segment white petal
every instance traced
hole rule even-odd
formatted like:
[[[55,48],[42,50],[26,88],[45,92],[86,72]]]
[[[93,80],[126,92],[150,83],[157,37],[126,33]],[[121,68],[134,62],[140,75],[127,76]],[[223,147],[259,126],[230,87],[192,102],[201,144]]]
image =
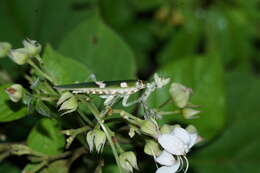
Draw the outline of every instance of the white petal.
[[[168,134],[163,134],[158,137],[158,141],[159,143],[165,150],[174,155],[183,155],[187,154],[185,152],[187,147],[186,146],[178,137]]]
[[[178,161],[179,162],[175,162],[177,163],[171,166],[164,166],[157,169],[156,173],[174,173],[178,170],[180,166],[180,162]]]
[[[191,139],[189,144],[189,148],[190,148],[197,143],[198,135],[197,133],[194,133],[190,134],[190,139]]]
[[[178,137],[181,141],[183,141],[184,144],[189,145],[191,139],[190,138],[190,134],[184,129],[180,127],[176,127],[176,129],[175,127],[171,133],[171,135]]]
[[[162,165],[169,166],[173,165],[177,162],[173,156],[173,155],[164,150],[156,159],[155,157],[156,162],[157,162]]]

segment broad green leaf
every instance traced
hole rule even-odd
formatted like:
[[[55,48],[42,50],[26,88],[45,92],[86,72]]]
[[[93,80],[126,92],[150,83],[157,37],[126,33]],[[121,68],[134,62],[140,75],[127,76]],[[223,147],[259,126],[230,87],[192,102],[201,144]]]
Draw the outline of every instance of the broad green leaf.
[[[23,173],[68,173],[69,171],[69,166],[66,160],[58,160],[53,162],[46,167],[44,164],[40,163],[33,163],[27,164],[23,170]]]
[[[202,111],[199,115],[200,117],[196,119],[190,120],[184,120],[181,116],[171,115],[163,117],[162,122],[171,122],[177,119],[188,124],[194,124],[198,129],[200,134],[207,140],[218,134],[223,127],[225,120],[225,101],[223,83],[223,72],[220,61],[215,57],[211,57],[211,59],[208,57],[192,57],[190,58],[185,58],[181,60],[175,61],[161,68],[158,72],[165,76],[169,77],[173,80],[170,82],[175,82],[180,83],[188,87],[193,89],[193,93],[191,102],[196,105],[201,105],[198,109]],[[151,98],[151,102],[153,106],[162,104],[164,102],[169,98],[169,84],[168,87],[157,91]],[[174,111],[174,103],[165,109],[169,111]]]
[[[45,71],[51,75],[53,77],[56,84],[61,84],[72,83],[80,81],[86,81],[91,73],[88,69],[87,67],[76,61],[72,59],[64,57],[57,52],[55,51],[48,45],[45,50],[44,53],[43,57],[44,67]]]
[[[0,167],[0,172],[3,173],[20,173],[20,171],[18,167],[8,162],[1,162]]]
[[[185,20],[188,20],[183,27],[179,30],[177,30],[170,35],[169,34],[170,40],[162,50],[159,54],[158,58],[158,62],[162,65],[168,64],[169,63],[174,59],[178,59],[182,58],[186,56],[193,56],[198,50],[200,45],[199,45],[201,34],[201,30],[202,30],[201,26],[202,22],[197,18],[193,16],[189,16],[187,14]],[[180,15],[184,15],[186,14],[182,14]]]
[[[98,15],[93,15],[83,22],[72,31],[69,35],[65,37],[63,42],[61,44],[59,50],[66,56],[77,60],[91,69],[96,75],[98,80],[116,80],[134,78],[135,72],[136,67],[134,61],[134,56],[132,52],[129,48],[120,38],[120,37],[107,26],[106,26]]]
[[[229,64],[231,63],[236,64],[247,61],[251,57],[253,52],[255,51],[253,46],[251,44],[252,30],[254,26],[250,25],[250,20],[247,15],[242,11],[237,9],[227,8],[228,9],[223,8],[219,8],[213,7],[208,12],[205,25],[206,29],[206,35],[207,43],[206,45],[207,51],[217,53],[219,54],[225,64]]]
[[[35,0],[27,0],[26,3],[22,0],[1,0],[0,11],[0,21],[1,31],[5,31],[0,33],[0,37],[17,45],[20,41],[26,37],[29,37],[37,40],[43,43],[50,42],[55,45],[57,45],[67,32],[71,31],[74,27],[76,25],[86,18],[93,9],[94,11],[94,4],[88,1],[84,0],[76,0],[78,1],[70,0],[57,1]],[[57,9],[60,11],[57,14]]]
[[[102,16],[106,22],[107,23],[114,28],[119,32],[124,31],[124,29],[122,31],[122,27],[123,28],[127,29],[126,25],[127,26],[128,26],[134,18],[134,12],[132,8],[129,8],[130,2],[126,0],[109,0],[111,1],[104,0],[100,0],[99,5]]]
[[[56,161],[50,164],[50,166],[49,164],[47,168],[43,169],[40,173],[68,173],[69,171],[69,167],[67,166],[69,166],[67,162],[67,160],[59,160],[57,161]]]
[[[230,173],[253,172],[260,172],[259,162],[260,158],[260,153],[259,146],[260,142],[259,133],[260,129],[259,118],[259,114],[260,110],[259,103],[260,91],[259,93],[260,80],[255,78],[252,74],[236,73],[227,74],[226,82],[227,88],[227,100],[229,120],[228,126],[219,138],[217,138],[212,144],[196,153],[192,160],[192,165],[197,172],[204,173],[213,173],[226,172]]]
[[[10,100],[6,92],[5,93],[5,89],[9,87],[11,85],[3,85],[1,86],[0,87],[0,122],[7,122],[16,120],[21,118],[27,115],[27,111],[25,107],[21,102],[15,103]]]
[[[36,173],[41,169],[42,169],[44,165],[41,163],[30,163],[26,165],[23,170],[23,173]]]
[[[65,139],[63,135],[61,134],[60,130],[61,130],[59,125],[57,121],[53,119],[44,118],[39,121],[31,131],[27,139],[27,143],[29,147],[30,147],[34,150],[48,155],[54,155],[58,154],[62,152],[65,144]]]

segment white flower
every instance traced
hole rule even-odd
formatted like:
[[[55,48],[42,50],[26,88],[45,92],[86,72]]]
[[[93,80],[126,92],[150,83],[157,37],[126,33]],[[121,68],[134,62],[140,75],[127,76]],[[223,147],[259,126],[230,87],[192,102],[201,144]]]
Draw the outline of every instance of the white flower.
[[[177,160],[173,157],[174,156],[166,151],[163,151],[161,154],[161,155],[154,159],[160,164],[163,165],[163,166],[157,169],[156,173],[174,173],[179,169],[180,165],[180,161],[179,159]]]
[[[22,85],[18,84],[14,84],[5,90],[11,100],[11,101],[16,102],[18,102],[22,99],[23,95],[23,91],[24,93]]]
[[[156,172],[157,173],[174,173],[178,171],[176,170],[178,170],[180,166],[180,162],[178,161],[177,163],[171,166],[163,166],[157,169]]]
[[[191,147],[198,142],[198,139],[199,137],[196,131],[195,130],[191,131],[186,130],[180,127],[177,127],[173,129],[173,131],[169,134],[163,134],[158,137],[158,141],[161,146],[168,152],[174,155],[178,155],[176,156],[182,155],[186,155],[186,153],[188,153]]]
[[[192,94],[192,89],[185,87],[185,86],[178,83],[172,83],[170,89],[171,90],[169,90],[173,100],[175,103],[179,108],[183,108],[187,105],[190,98],[191,92]]]
[[[59,111],[65,110],[67,112],[62,113],[61,115],[67,114],[77,110],[78,106],[77,100],[75,96],[69,92],[64,92],[66,93],[63,93],[57,103],[58,107],[60,104],[60,108]]]
[[[11,44],[10,44],[7,42],[0,42],[0,58],[7,56],[9,51],[11,50]]]
[[[176,162],[176,160],[173,156],[173,155],[164,150],[156,159],[155,157],[156,162],[160,163],[161,165],[170,166],[174,165]]]
[[[32,57],[33,57],[37,55],[41,52],[41,48],[42,48],[40,44],[36,41],[35,40],[25,39],[27,40],[23,40],[23,42],[22,42],[24,46],[24,47],[27,51],[27,52],[31,58]]]
[[[10,51],[8,55],[16,64],[21,65],[25,64],[29,58],[29,53],[28,55],[27,49],[23,48],[19,48],[19,49],[10,50]]]

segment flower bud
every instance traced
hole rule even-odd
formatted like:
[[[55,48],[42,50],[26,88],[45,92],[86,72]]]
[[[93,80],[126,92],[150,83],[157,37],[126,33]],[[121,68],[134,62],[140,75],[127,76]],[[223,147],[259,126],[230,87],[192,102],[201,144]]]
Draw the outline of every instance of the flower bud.
[[[12,46],[10,46],[12,45],[7,42],[0,42],[0,58],[7,56],[9,51],[10,51]]]
[[[26,49],[24,48],[20,48],[18,49],[10,50],[9,54],[8,55],[16,64],[21,65],[25,64],[29,58],[29,55]]]
[[[160,132],[163,134],[167,134],[172,133],[170,132],[174,129],[173,128],[171,125],[165,124],[160,128]]]
[[[172,83],[171,88],[170,86],[170,91],[172,98],[177,106],[180,108],[184,108],[188,103],[190,96],[192,92],[192,90],[191,89],[184,86],[178,83]]]
[[[17,102],[21,100],[23,96],[23,89],[22,85],[18,84],[14,84],[5,90],[9,97],[13,102]]]
[[[141,130],[142,132],[155,138],[159,135],[159,128],[157,123],[156,120],[152,119],[146,119],[148,120],[143,120],[142,124],[141,125]]]
[[[69,92],[66,92],[63,94],[62,95],[57,103],[58,106],[61,105],[59,111],[64,110],[68,110],[62,114],[62,115],[73,112],[73,111],[77,110],[78,106],[77,100],[75,96]]]
[[[158,156],[160,155],[162,151],[161,152],[160,147],[158,143],[153,140],[147,140],[145,145],[144,148],[144,152],[149,155],[154,156]]]
[[[119,157],[119,160],[121,167],[127,171],[128,172],[133,172],[133,168],[138,170],[138,168],[136,156],[134,152],[126,152],[122,153]]]
[[[27,40],[23,40],[23,43],[24,47],[27,51],[29,56],[32,57],[36,56],[37,55],[41,52],[42,47],[41,46],[37,41],[28,39]]]
[[[196,118],[195,114],[196,115],[200,113],[200,111],[190,108],[184,108],[182,111],[182,115],[185,117],[183,118],[190,119]]]
[[[89,146],[90,151],[93,151],[95,145],[95,147],[97,152],[98,152],[102,151],[106,141],[106,136],[104,132],[100,130],[96,129],[93,130],[89,132],[88,131],[87,137],[86,139]]]

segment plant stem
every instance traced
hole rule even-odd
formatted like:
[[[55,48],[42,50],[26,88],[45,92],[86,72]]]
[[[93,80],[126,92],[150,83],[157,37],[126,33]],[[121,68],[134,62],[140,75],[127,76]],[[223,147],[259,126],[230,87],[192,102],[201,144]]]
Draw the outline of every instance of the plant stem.
[[[37,72],[48,80],[52,83],[53,83],[53,82],[52,78],[41,70],[32,60],[28,60],[28,62]]]
[[[109,143],[112,149],[112,151],[116,161],[119,168],[120,173],[122,173],[122,169],[119,161],[119,157],[117,152],[116,147],[112,139],[110,134],[111,132],[109,128],[103,123],[100,117],[100,114],[98,110],[95,105],[84,100],[82,100],[93,114],[96,119],[105,133]]]
[[[82,111],[78,110],[78,112],[81,118],[92,127],[94,127],[94,123],[87,117],[85,115]]]

